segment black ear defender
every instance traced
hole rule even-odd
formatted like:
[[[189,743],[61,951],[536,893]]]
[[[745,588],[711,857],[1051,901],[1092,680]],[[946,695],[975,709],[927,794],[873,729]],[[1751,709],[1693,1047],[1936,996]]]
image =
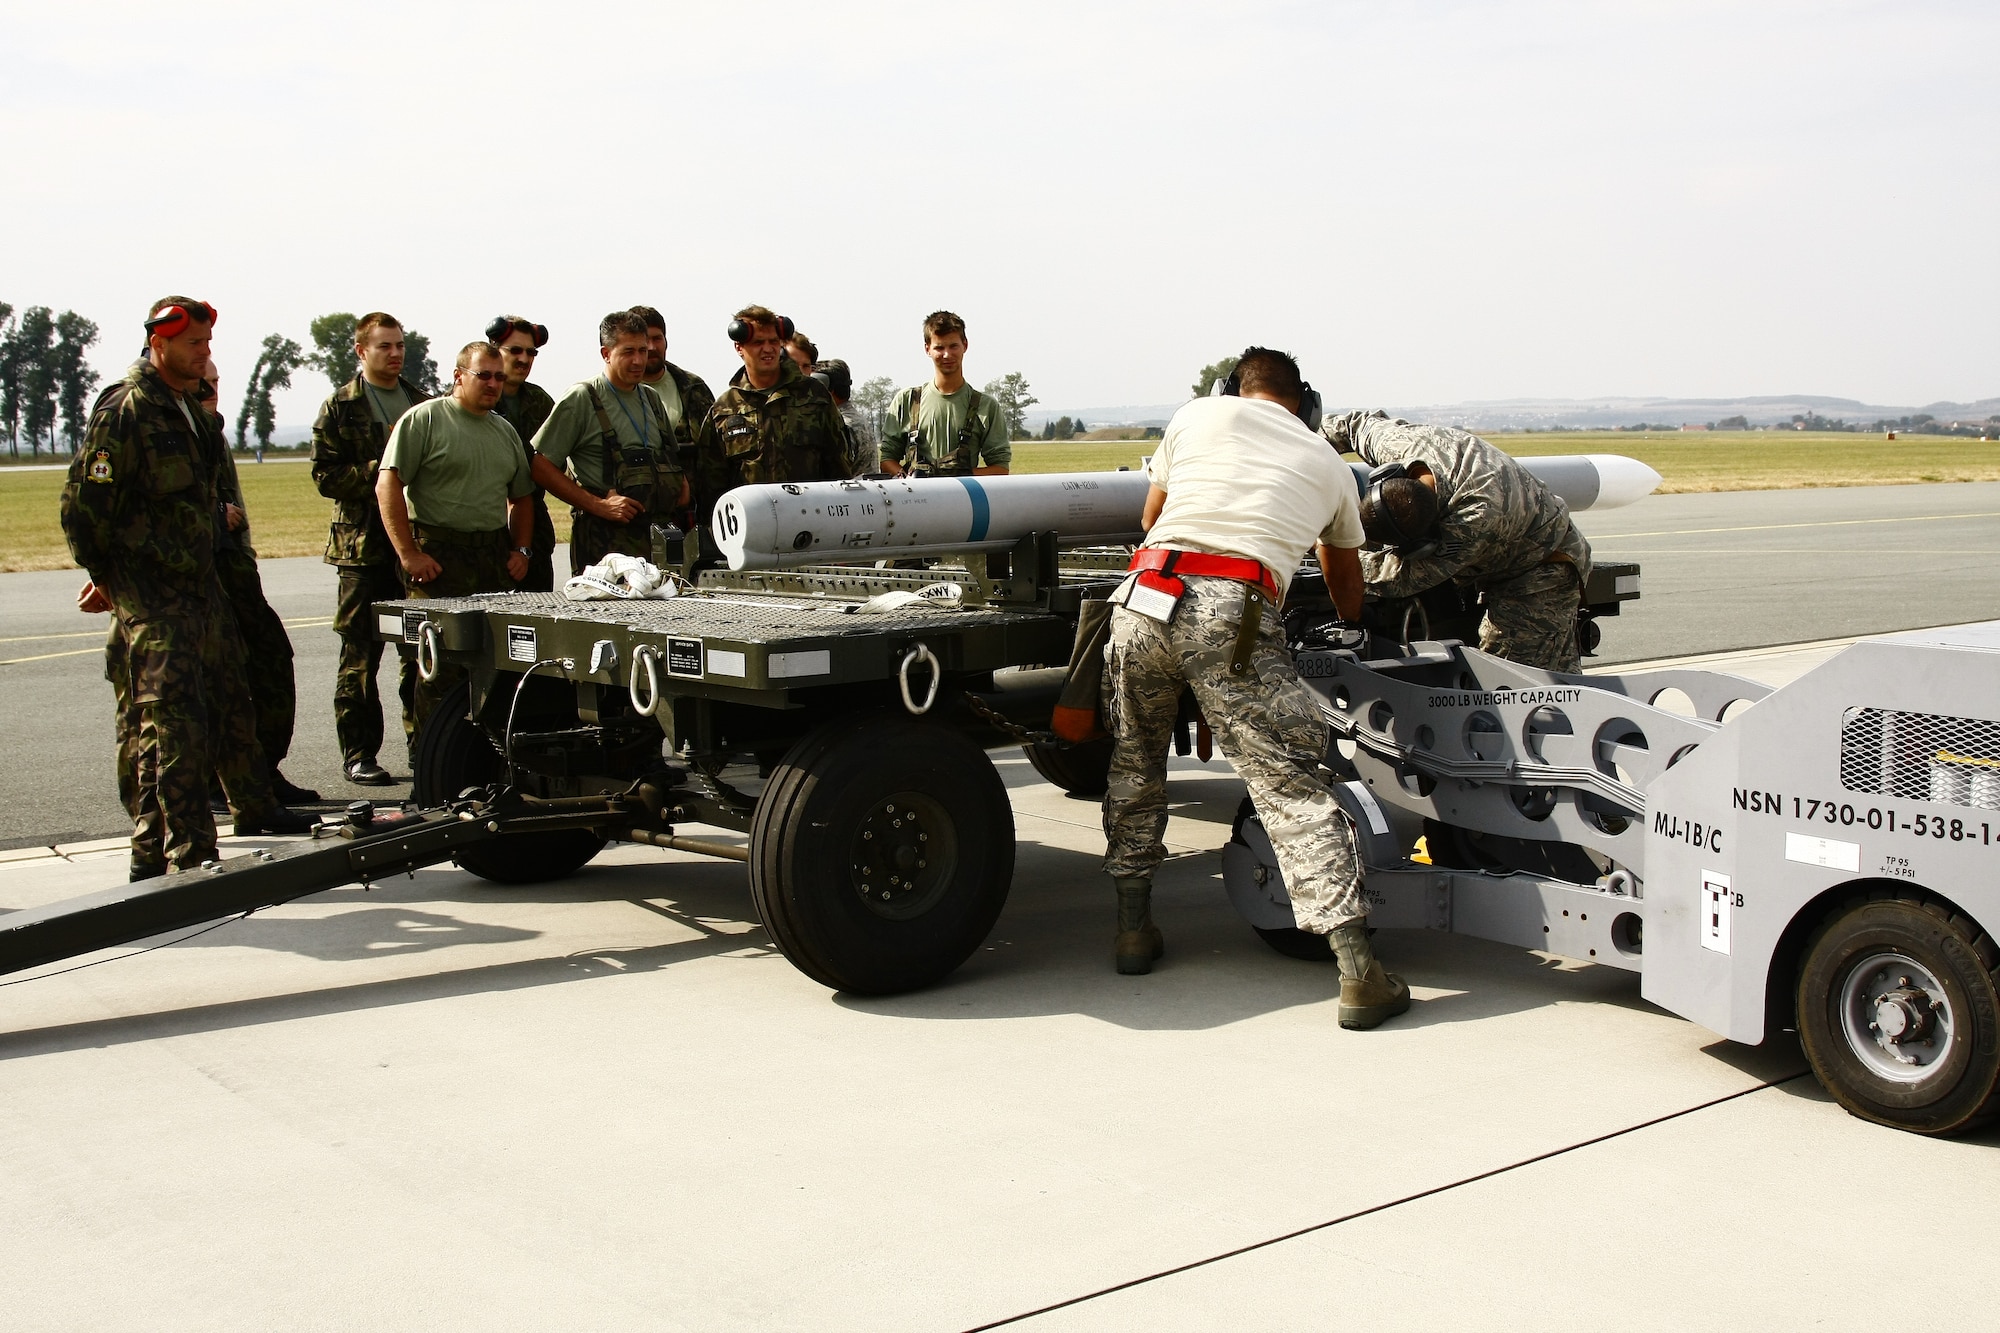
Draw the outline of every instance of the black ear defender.
[[[1323,420],[1323,404],[1319,394],[1308,382],[1301,379],[1300,403],[1296,414],[1308,430],[1318,434]],[[1209,396],[1240,396],[1240,373],[1233,367],[1228,376],[1213,382]],[[1246,349],[1239,362],[1252,353],[1263,349],[1254,347]]]
[[[532,338],[534,347],[538,349],[545,345],[548,340],[548,331],[546,326],[504,316],[495,318],[485,329],[486,340],[497,345],[514,332],[528,332]]]
[[[742,345],[751,341],[753,325],[740,318],[731,321],[726,330],[727,336],[733,344]],[[788,341],[794,335],[795,326],[791,318],[780,315],[777,319],[778,331],[781,340]]]
[[[1421,486],[1404,462],[1393,462],[1375,466],[1369,473],[1367,487],[1360,508],[1364,529],[1371,538],[1391,547],[1404,558],[1417,558],[1433,554],[1437,547],[1437,507],[1434,499],[1420,507],[1427,511],[1430,521],[1423,530],[1413,531],[1399,519],[1395,506],[1387,502],[1386,489],[1390,482],[1411,481]]]

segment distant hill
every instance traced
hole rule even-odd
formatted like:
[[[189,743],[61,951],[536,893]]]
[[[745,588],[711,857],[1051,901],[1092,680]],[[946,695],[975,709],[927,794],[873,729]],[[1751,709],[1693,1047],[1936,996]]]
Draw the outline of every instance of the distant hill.
[[[1916,406],[1870,404],[1847,398],[1803,394],[1728,398],[1608,397],[1585,399],[1527,398],[1400,406],[1376,403],[1328,404],[1329,411],[1380,406],[1397,417],[1472,430],[1544,430],[1557,427],[1602,429],[1640,424],[1704,424],[1742,415],[1752,426],[1789,423],[1794,416],[1815,416],[1864,423],[1925,413],[1943,422],[1982,422],[2000,414],[2000,396],[1967,403],[1945,401]],[[1178,403],[1057,409],[1028,413],[1027,424],[1037,432],[1045,422],[1063,416],[1082,419],[1088,427],[1165,425]]]

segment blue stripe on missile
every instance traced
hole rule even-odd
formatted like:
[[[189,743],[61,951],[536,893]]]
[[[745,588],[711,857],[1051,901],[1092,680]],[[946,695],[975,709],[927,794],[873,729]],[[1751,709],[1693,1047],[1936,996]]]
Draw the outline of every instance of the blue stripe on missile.
[[[973,511],[973,521],[967,540],[977,542],[986,538],[990,522],[990,506],[983,488],[974,478],[962,476],[957,478],[969,493]]]

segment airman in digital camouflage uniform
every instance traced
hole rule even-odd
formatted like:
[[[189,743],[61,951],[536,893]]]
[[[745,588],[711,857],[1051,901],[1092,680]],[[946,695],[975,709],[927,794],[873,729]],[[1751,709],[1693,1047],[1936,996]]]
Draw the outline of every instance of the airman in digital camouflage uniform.
[[[487,328],[487,339],[501,349],[508,382],[493,413],[514,428],[532,462],[532,440],[553,410],[554,401],[547,392],[527,379],[548,336],[546,327],[512,315],[497,317]],[[518,586],[524,591],[552,591],[554,587],[553,550],[557,542],[543,487],[536,487],[529,497],[533,515],[533,533],[527,573]]]
[[[369,608],[376,601],[401,599],[404,594],[398,563],[382,525],[375,492],[380,459],[389,433],[404,411],[427,397],[419,387],[400,376],[406,350],[402,327],[394,317],[378,310],[360,317],[356,334],[361,369],[354,380],[336,390],[322,405],[312,433],[312,477],[320,493],[335,502],[325,561],[340,569],[334,628],[341,640],[334,699],[335,724],[347,780],[364,785],[385,785],[394,781],[376,760],[385,733],[377,678],[384,646]],[[410,656],[402,655],[400,690],[405,731],[413,731],[414,669]]]
[[[737,312],[731,331],[744,368],[717,399],[701,426],[696,442],[696,498],[704,518],[720,496],[739,485],[830,480],[845,478],[849,446],[847,430],[825,384],[803,373],[785,349],[790,324],[765,307],[753,305]]]
[[[881,469],[890,475],[937,476],[1007,474],[1011,461],[1009,420],[998,402],[965,383],[962,359],[969,346],[963,319],[949,311],[936,311],[924,321],[925,350],[935,366],[932,383],[902,390],[891,403],[880,446]]]
[[[613,553],[653,560],[653,528],[671,524],[689,500],[690,487],[663,401],[642,379],[650,357],[649,331],[642,316],[627,309],[606,315],[598,328],[605,373],[574,385],[558,402],[534,439],[530,465],[534,482],[571,505],[570,562],[572,576]]]
[[[1107,721],[1114,740],[1104,812],[1108,872],[1115,881],[1120,916],[1113,955],[1120,973],[1146,973],[1164,949],[1150,912],[1152,877],[1165,855],[1167,753],[1183,689],[1191,691],[1223,752],[1243,779],[1276,851],[1299,927],[1329,936],[1342,976],[1338,1022],[1346,1028],[1370,1028],[1409,1008],[1409,989],[1375,959],[1368,936],[1352,828],[1318,770],[1329,736],[1319,704],[1292,666],[1277,608],[1306,548],[1315,548],[1328,589],[1343,617],[1359,617],[1362,595],[1357,549],[1364,541],[1353,474],[1297,417],[1303,392],[1296,362],[1282,353],[1252,347],[1237,367],[1241,395],[1197,399],[1177,411],[1149,465],[1150,488],[1141,519],[1149,535],[1115,601],[1106,655]]]
[[[168,296],[148,312],[149,354],[99,397],[70,469],[61,502],[61,520],[72,554],[91,577],[78,604],[85,610],[110,609],[115,622],[107,649],[107,673],[119,695],[120,796],[133,816],[132,880],[201,864],[217,856],[216,830],[208,799],[210,771],[219,766],[236,809],[237,832],[302,832],[310,823],[276,803],[249,710],[225,701],[248,702],[240,639],[215,567],[222,455],[227,443],[195,395],[208,357],[214,310],[190,298]]]
[[[1384,599],[1410,597],[1448,581],[1477,592],[1484,609],[1478,647],[1499,657],[1548,670],[1573,673],[1582,670],[1576,618],[1591,565],[1591,548],[1571,519],[1566,503],[1506,454],[1468,431],[1391,419],[1382,411],[1354,412],[1327,418],[1321,432],[1339,451],[1356,453],[1370,465],[1401,464],[1436,496],[1435,532],[1408,536],[1422,538],[1430,551],[1368,550],[1362,556],[1369,592]],[[1364,511],[1371,539],[1385,546],[1410,544],[1385,542],[1384,517]]]
[[[880,436],[876,423],[851,401],[852,373],[847,363],[840,359],[828,359],[816,363],[811,375],[827,385],[849,434],[851,450],[847,466],[847,475],[859,476],[877,473],[881,468]]]

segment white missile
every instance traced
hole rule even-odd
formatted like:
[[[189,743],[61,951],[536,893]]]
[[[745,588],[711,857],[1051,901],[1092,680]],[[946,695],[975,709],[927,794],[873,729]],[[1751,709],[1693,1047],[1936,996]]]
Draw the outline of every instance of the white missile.
[[[1009,549],[1021,538],[1036,532],[1057,532],[1062,545],[1133,543],[1143,539],[1139,521],[1149,483],[1143,471],[1117,471],[768,484],[738,487],[716,502],[711,529],[731,568],[739,570]]]
[[[1581,455],[1521,457],[1514,460],[1566,502],[1571,512],[1622,507],[1650,495],[1662,480],[1659,474],[1645,463],[1620,455],[1587,454]],[[1359,485],[1365,493],[1369,468],[1363,464],[1352,464]]]
[[[732,569],[758,569],[1010,549],[1021,538],[1036,532],[1056,532],[1062,546],[1135,543],[1143,539],[1139,520],[1150,481],[1141,471],[784,483],[737,487],[718,500],[711,518],[713,535]],[[1528,457],[1517,460],[1567,502],[1573,512],[1622,506],[1642,498],[1659,484],[1659,474],[1643,463],[1620,455]],[[1352,464],[1359,484],[1365,488],[1367,467]]]

